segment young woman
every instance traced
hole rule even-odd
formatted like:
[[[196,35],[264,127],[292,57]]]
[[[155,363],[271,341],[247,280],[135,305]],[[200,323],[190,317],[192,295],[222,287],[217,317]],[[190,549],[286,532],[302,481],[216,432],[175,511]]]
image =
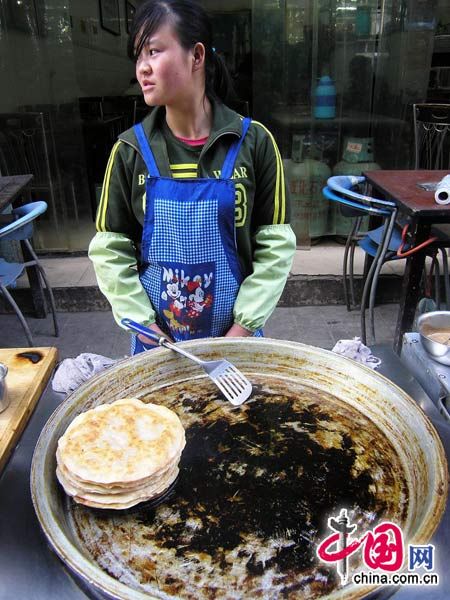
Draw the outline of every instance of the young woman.
[[[226,67],[212,46],[210,22],[203,9],[189,0],[147,0],[138,7],[130,35],[129,53],[136,63],[136,76],[147,104],[154,108],[142,123],[120,135],[109,159],[96,221],[97,233],[90,244],[89,255],[94,264],[99,286],[111,304],[116,322],[128,317],[176,341],[211,336],[240,336],[261,335],[261,329],[277,304],[288,275],[295,247],[295,237],[289,225],[289,208],[280,153],[271,134],[262,124],[240,116],[221,102],[228,95]],[[142,335],[133,338],[132,353],[138,353],[154,344]]]

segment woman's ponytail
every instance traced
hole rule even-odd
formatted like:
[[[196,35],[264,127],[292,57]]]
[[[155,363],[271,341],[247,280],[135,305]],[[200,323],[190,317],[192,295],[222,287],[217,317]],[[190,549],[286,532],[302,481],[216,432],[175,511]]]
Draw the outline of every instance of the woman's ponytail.
[[[233,82],[224,59],[216,50],[212,48],[207,51],[205,75],[205,87],[206,95],[212,99],[217,99],[226,104],[235,101],[237,97],[234,88]]]

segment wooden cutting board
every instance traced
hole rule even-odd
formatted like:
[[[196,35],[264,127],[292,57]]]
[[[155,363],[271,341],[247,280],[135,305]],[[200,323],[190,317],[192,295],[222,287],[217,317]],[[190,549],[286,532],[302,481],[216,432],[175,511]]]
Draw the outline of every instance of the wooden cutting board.
[[[53,347],[41,347],[39,348],[18,348],[0,349],[0,361],[8,367],[7,382],[10,403],[7,409],[0,413],[0,472],[5,465],[11,453],[18,441],[51,375],[57,360],[57,349]]]

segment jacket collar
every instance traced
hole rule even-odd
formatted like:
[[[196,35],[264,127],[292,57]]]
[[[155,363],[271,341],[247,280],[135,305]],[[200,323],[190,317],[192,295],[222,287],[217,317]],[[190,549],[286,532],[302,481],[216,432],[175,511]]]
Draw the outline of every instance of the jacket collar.
[[[240,116],[221,102],[212,101],[213,115],[213,121],[211,134],[207,143],[208,147],[215,142],[215,140],[223,135],[230,134],[236,135],[240,137],[242,133],[242,120]],[[165,107],[156,107],[143,119],[142,124],[145,132],[151,144],[152,139],[157,138],[161,135],[161,125],[165,116]],[[123,141],[131,145],[137,149],[139,146],[133,128],[131,128],[119,135],[119,140]]]

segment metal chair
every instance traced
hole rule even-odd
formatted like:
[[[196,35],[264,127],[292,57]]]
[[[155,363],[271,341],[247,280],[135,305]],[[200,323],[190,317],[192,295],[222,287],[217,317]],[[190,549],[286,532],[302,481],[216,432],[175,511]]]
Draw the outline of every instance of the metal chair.
[[[415,155],[415,169],[443,170],[450,169],[450,104],[432,103],[413,104]],[[450,246],[450,240],[447,233],[438,227],[433,229],[434,234],[439,238],[442,256],[446,303],[447,311],[450,307],[450,285],[448,273],[448,261],[446,247]],[[435,287],[437,309],[440,308],[439,287],[440,289],[438,261],[435,261]]]
[[[65,216],[67,209],[66,205],[69,193],[75,216],[78,218],[78,210],[73,179],[61,172],[52,123],[51,114],[40,112],[25,112],[21,113],[0,113],[0,175],[15,175],[27,173],[31,173],[34,177],[28,188],[33,197],[46,198],[49,204],[52,223],[57,230],[61,225],[61,217]]]
[[[396,222],[397,210],[395,203],[356,193],[353,188],[366,182],[364,177],[346,176],[335,176],[328,179],[327,186],[323,191],[324,195],[332,201],[339,202],[343,216],[355,219],[346,241],[343,269],[344,293],[347,309],[351,310],[351,301],[355,306],[354,280],[353,269],[355,248],[357,244],[372,260],[364,285],[361,303],[361,338],[364,344],[367,338],[366,331],[365,312],[368,302],[371,335],[375,341],[374,313],[377,285],[380,272],[384,262],[402,259],[415,252],[424,251],[432,258],[432,267],[435,273],[436,304],[440,306],[439,289],[439,265],[436,256],[439,249],[442,253],[447,306],[450,299],[450,287],[448,283],[448,265],[445,247],[449,245],[449,240],[436,229],[432,229],[432,237],[419,245],[412,247],[406,241],[407,228]],[[382,225],[362,235],[359,230],[363,216],[368,214],[382,218]],[[350,285],[350,298],[348,291],[348,281]]]
[[[335,176],[328,179],[327,185],[323,190],[324,196],[330,200],[339,203],[342,215],[355,220],[346,241],[343,265],[343,275],[344,293],[347,309],[350,310],[350,300],[347,286],[350,282],[350,292],[352,301],[355,305],[354,282],[353,274],[354,254],[356,244],[361,242],[361,236],[357,235],[363,217],[367,215],[375,216],[382,219],[379,242],[374,253],[372,261],[364,283],[361,305],[361,337],[363,344],[367,341],[365,313],[368,298],[369,300],[369,315],[372,334],[375,338],[374,325],[374,308],[376,291],[379,273],[383,264],[387,260],[389,245],[394,227],[397,214],[396,205],[392,202],[375,198],[355,192],[353,188],[366,182],[364,177],[348,176]],[[350,257],[350,273],[348,268],[349,264]]]
[[[444,170],[450,168],[450,104],[440,104],[422,103],[413,105],[414,130],[415,150],[415,169]]]
[[[0,258],[0,290],[13,309],[19,319],[24,330],[30,346],[34,346],[32,335],[27,323],[20,309],[9,292],[7,288],[15,286],[17,280],[27,267],[36,267],[38,275],[44,282],[48,292],[56,337],[59,335],[59,331],[56,314],[56,307],[52,290],[49,283],[44,270],[30,242],[33,234],[33,221],[47,210],[47,204],[42,201],[36,201],[12,210],[12,215],[15,220],[0,229],[0,239],[9,240],[18,240],[23,241],[32,257],[31,261],[18,263],[16,262],[12,263]],[[45,303],[45,295],[41,287],[42,294]]]

